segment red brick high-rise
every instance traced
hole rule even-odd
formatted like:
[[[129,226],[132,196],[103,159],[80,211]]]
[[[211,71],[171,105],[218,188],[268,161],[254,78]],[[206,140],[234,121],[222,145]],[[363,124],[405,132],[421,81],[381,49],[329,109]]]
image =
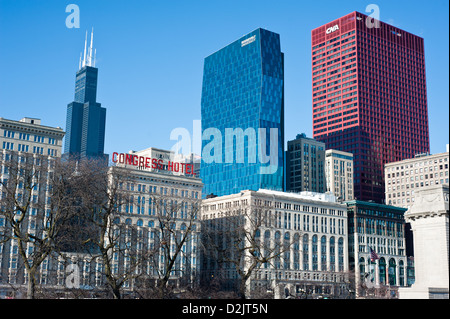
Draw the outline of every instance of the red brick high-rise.
[[[326,143],[326,149],[336,149],[354,153],[354,194],[356,199],[382,202],[384,198],[384,164],[413,157],[419,153],[430,153],[426,82],[423,38],[417,36],[380,21],[376,21],[358,12],[353,12],[345,16],[312,30],[312,88],[313,110],[313,138]]]

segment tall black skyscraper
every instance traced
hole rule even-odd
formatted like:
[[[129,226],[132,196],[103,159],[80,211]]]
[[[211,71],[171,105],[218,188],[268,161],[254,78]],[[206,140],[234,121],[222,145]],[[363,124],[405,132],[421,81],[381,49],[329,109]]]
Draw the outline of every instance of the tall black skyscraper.
[[[106,109],[96,102],[97,88],[98,70],[95,66],[95,51],[93,51],[93,33],[92,31],[90,45],[87,53],[87,33],[85,42],[84,55],[80,57],[79,69],[76,74],[75,95],[74,102],[67,105],[66,131],[64,156],[74,156],[82,158],[86,157],[93,158],[108,158],[104,153],[105,126],[106,118]]]

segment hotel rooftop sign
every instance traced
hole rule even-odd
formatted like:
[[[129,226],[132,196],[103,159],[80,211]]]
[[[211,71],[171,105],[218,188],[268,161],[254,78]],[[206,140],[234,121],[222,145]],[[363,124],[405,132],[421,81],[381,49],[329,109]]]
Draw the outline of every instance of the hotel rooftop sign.
[[[130,165],[135,166],[139,168],[149,169],[162,170],[170,171],[178,173],[183,173],[189,175],[194,175],[194,164],[182,163],[172,161],[164,162],[160,157],[160,159],[142,156],[137,155],[133,154],[121,153],[114,152],[112,156],[112,162],[116,164]]]

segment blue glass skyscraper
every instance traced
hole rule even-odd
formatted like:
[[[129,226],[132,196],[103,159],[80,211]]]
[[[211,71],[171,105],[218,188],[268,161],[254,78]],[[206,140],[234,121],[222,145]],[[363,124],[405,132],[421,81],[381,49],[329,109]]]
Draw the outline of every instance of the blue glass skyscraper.
[[[283,190],[284,134],[284,57],[280,47],[280,36],[275,33],[259,28],[205,58],[201,104],[202,144],[202,159],[200,175],[204,184],[203,194],[206,196],[212,194],[220,196],[234,193],[248,189],[254,190],[263,189]]]
[[[96,102],[97,88],[98,70],[95,66],[95,57],[92,50],[93,34],[91,36],[91,44],[86,55],[87,38],[86,37],[84,56],[80,61],[79,69],[76,74],[75,95],[74,101],[67,106],[66,131],[64,156],[73,156],[82,158],[86,157],[93,158],[101,158],[105,159],[104,149],[106,110],[101,104]]]

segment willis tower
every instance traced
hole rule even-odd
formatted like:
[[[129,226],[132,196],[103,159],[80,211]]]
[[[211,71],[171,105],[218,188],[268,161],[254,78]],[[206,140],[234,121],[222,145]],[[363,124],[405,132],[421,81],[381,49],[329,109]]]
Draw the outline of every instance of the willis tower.
[[[106,108],[96,101],[97,89],[98,70],[95,66],[96,58],[96,50],[93,52],[93,32],[92,30],[89,49],[87,46],[87,31],[85,42],[84,55],[80,55],[79,69],[76,74],[75,95],[75,100],[67,105],[66,132],[64,150],[64,157],[87,158],[93,158],[102,159],[107,161],[108,156],[104,154],[105,125],[106,119]]]

